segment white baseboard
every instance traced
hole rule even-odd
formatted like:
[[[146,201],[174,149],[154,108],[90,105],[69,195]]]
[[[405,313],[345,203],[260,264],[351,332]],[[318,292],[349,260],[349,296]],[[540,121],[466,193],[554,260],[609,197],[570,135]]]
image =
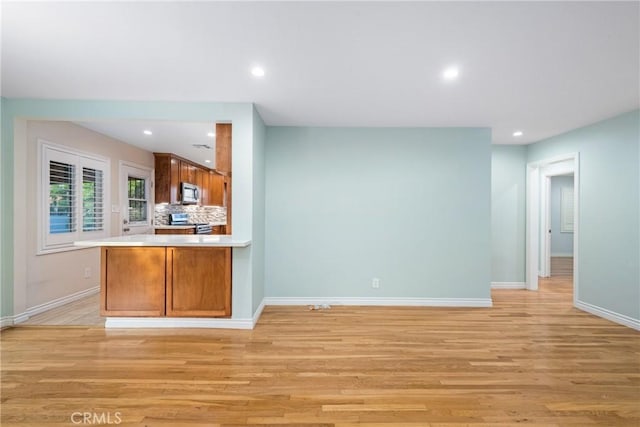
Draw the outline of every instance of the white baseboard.
[[[200,328],[245,329],[253,329],[254,324],[252,318],[244,319],[229,319],[207,318],[161,318],[153,317],[149,318],[141,317],[107,317],[105,323],[105,329],[122,328]]]
[[[635,319],[631,317],[624,315],[581,301],[576,301],[575,307],[579,309],[594,315],[631,328],[636,330],[640,330],[640,319]]]
[[[255,312],[252,319],[252,329],[254,328],[258,321],[266,305],[265,303],[265,299],[263,297],[263,299],[258,307]]]
[[[107,317],[105,323],[105,328],[109,329],[112,328],[212,328],[235,329],[253,329],[258,321],[261,314],[265,306],[264,298],[251,319],[228,319],[206,318],[172,318],[146,317]]]
[[[64,305],[89,296],[98,293],[100,289],[99,285],[91,288],[74,293],[30,308],[24,312],[17,315],[7,317],[2,319],[2,324],[4,328],[5,319],[10,318],[11,320],[11,324],[6,326],[15,325],[27,321],[30,317]]]
[[[525,282],[491,282],[491,288],[494,289],[525,289]]]
[[[307,297],[303,298],[293,297],[268,297],[264,298],[264,305],[319,305],[324,304],[335,305],[358,306],[413,306],[436,307],[492,307],[492,300],[489,298],[388,298],[372,297],[368,298],[350,297]]]
[[[14,316],[5,316],[0,318],[0,329],[12,326],[14,325]]]
[[[563,257],[568,257],[570,258],[574,256],[573,253],[553,253],[549,256],[552,257],[560,257],[565,258]]]

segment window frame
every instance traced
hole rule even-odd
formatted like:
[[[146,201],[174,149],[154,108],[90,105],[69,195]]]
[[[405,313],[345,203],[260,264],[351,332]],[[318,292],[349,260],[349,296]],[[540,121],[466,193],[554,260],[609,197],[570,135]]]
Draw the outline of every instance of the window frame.
[[[561,197],[560,208],[561,212],[560,231],[562,233],[574,233],[574,202],[575,198],[574,193],[574,187],[567,186],[563,186],[561,189]]]
[[[152,212],[150,208],[152,203],[150,197],[152,188],[151,183],[149,179],[145,177],[141,177],[134,175],[128,175],[127,179],[132,178],[142,180],[144,181],[144,189],[146,198],[142,199],[133,198],[129,198],[127,193],[126,205],[126,209],[130,208],[129,202],[133,200],[136,201],[143,201],[146,203],[145,210],[146,219],[142,221],[131,221],[130,216],[129,217],[129,226],[151,226],[151,222]]]
[[[111,220],[109,213],[111,190],[111,163],[109,158],[92,153],[79,150],[74,147],[62,145],[38,138],[38,176],[36,193],[38,198],[37,207],[37,246],[36,255],[83,249],[72,244],[76,241],[104,238],[110,236]],[[75,231],[62,233],[50,233],[50,205],[49,201],[50,193],[50,161],[57,161],[74,165],[74,199]],[[83,167],[102,171],[102,201],[103,205],[102,214],[102,230],[88,231],[83,231]]]

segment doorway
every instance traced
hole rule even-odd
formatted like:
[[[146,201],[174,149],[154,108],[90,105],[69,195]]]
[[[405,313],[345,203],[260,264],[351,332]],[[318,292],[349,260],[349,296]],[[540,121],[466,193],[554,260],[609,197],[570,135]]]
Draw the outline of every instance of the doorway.
[[[120,198],[121,235],[144,234],[150,234],[152,230],[153,208],[154,204],[153,185],[153,169],[127,162],[120,161]]]
[[[579,230],[578,224],[579,212],[579,159],[578,152],[527,164],[526,248],[526,290],[538,291],[539,285],[539,278],[547,278],[553,276],[552,255],[552,244],[554,228],[552,213],[552,178],[557,177],[565,177],[564,208],[560,207],[563,217],[559,218],[560,223],[556,225],[557,231],[564,230],[564,239],[570,238],[571,257],[566,257],[557,260],[558,268],[563,269],[565,282],[570,279],[574,305],[578,299],[579,290],[578,269],[578,252]],[[571,278],[566,276],[570,268]],[[567,185],[570,180],[572,185]],[[571,232],[571,237],[566,236]],[[549,285],[548,280],[544,285]],[[572,187],[572,191],[567,190]]]
[[[547,209],[547,223],[549,240],[544,261],[547,275],[543,277],[564,277],[572,279],[573,271],[573,232],[574,224],[573,220],[574,200],[574,173],[549,176],[549,185]]]

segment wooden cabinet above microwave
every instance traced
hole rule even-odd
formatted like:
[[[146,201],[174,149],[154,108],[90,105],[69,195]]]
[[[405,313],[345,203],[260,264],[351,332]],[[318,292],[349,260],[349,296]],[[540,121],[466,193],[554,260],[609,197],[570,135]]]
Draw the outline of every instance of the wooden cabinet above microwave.
[[[211,170],[197,165],[187,160],[173,154],[165,153],[154,153],[155,161],[155,202],[159,203],[180,204],[182,199],[181,190],[181,184],[186,183],[193,184],[198,186],[201,194],[209,194],[210,180],[203,178],[208,176]],[[209,201],[204,198],[198,203],[208,205]]]
[[[173,154],[167,153],[154,153],[155,159],[155,203],[180,204],[182,197],[180,193],[182,182],[198,185],[200,191],[200,205],[228,206],[229,199],[230,177],[223,175],[216,171],[199,166]]]

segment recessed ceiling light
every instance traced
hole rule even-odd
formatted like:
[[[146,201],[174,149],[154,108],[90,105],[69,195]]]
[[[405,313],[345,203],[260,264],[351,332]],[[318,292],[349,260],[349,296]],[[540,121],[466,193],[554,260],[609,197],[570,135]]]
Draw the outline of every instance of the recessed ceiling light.
[[[519,137],[523,135],[523,132],[521,131],[515,131],[513,134],[514,137]]]
[[[207,136],[211,138],[215,137],[215,133],[213,132],[209,132],[208,131]]]
[[[206,161],[205,159],[205,163],[211,163],[211,160],[207,159]]]
[[[265,75],[265,71],[263,68],[259,67],[256,66],[251,69],[251,74],[256,77],[262,77]]]
[[[443,72],[443,78],[447,80],[453,80],[457,78],[459,74],[459,70],[457,66],[453,66],[446,68]]]
[[[142,132],[146,135],[152,135],[152,131],[150,130],[145,130]]]

